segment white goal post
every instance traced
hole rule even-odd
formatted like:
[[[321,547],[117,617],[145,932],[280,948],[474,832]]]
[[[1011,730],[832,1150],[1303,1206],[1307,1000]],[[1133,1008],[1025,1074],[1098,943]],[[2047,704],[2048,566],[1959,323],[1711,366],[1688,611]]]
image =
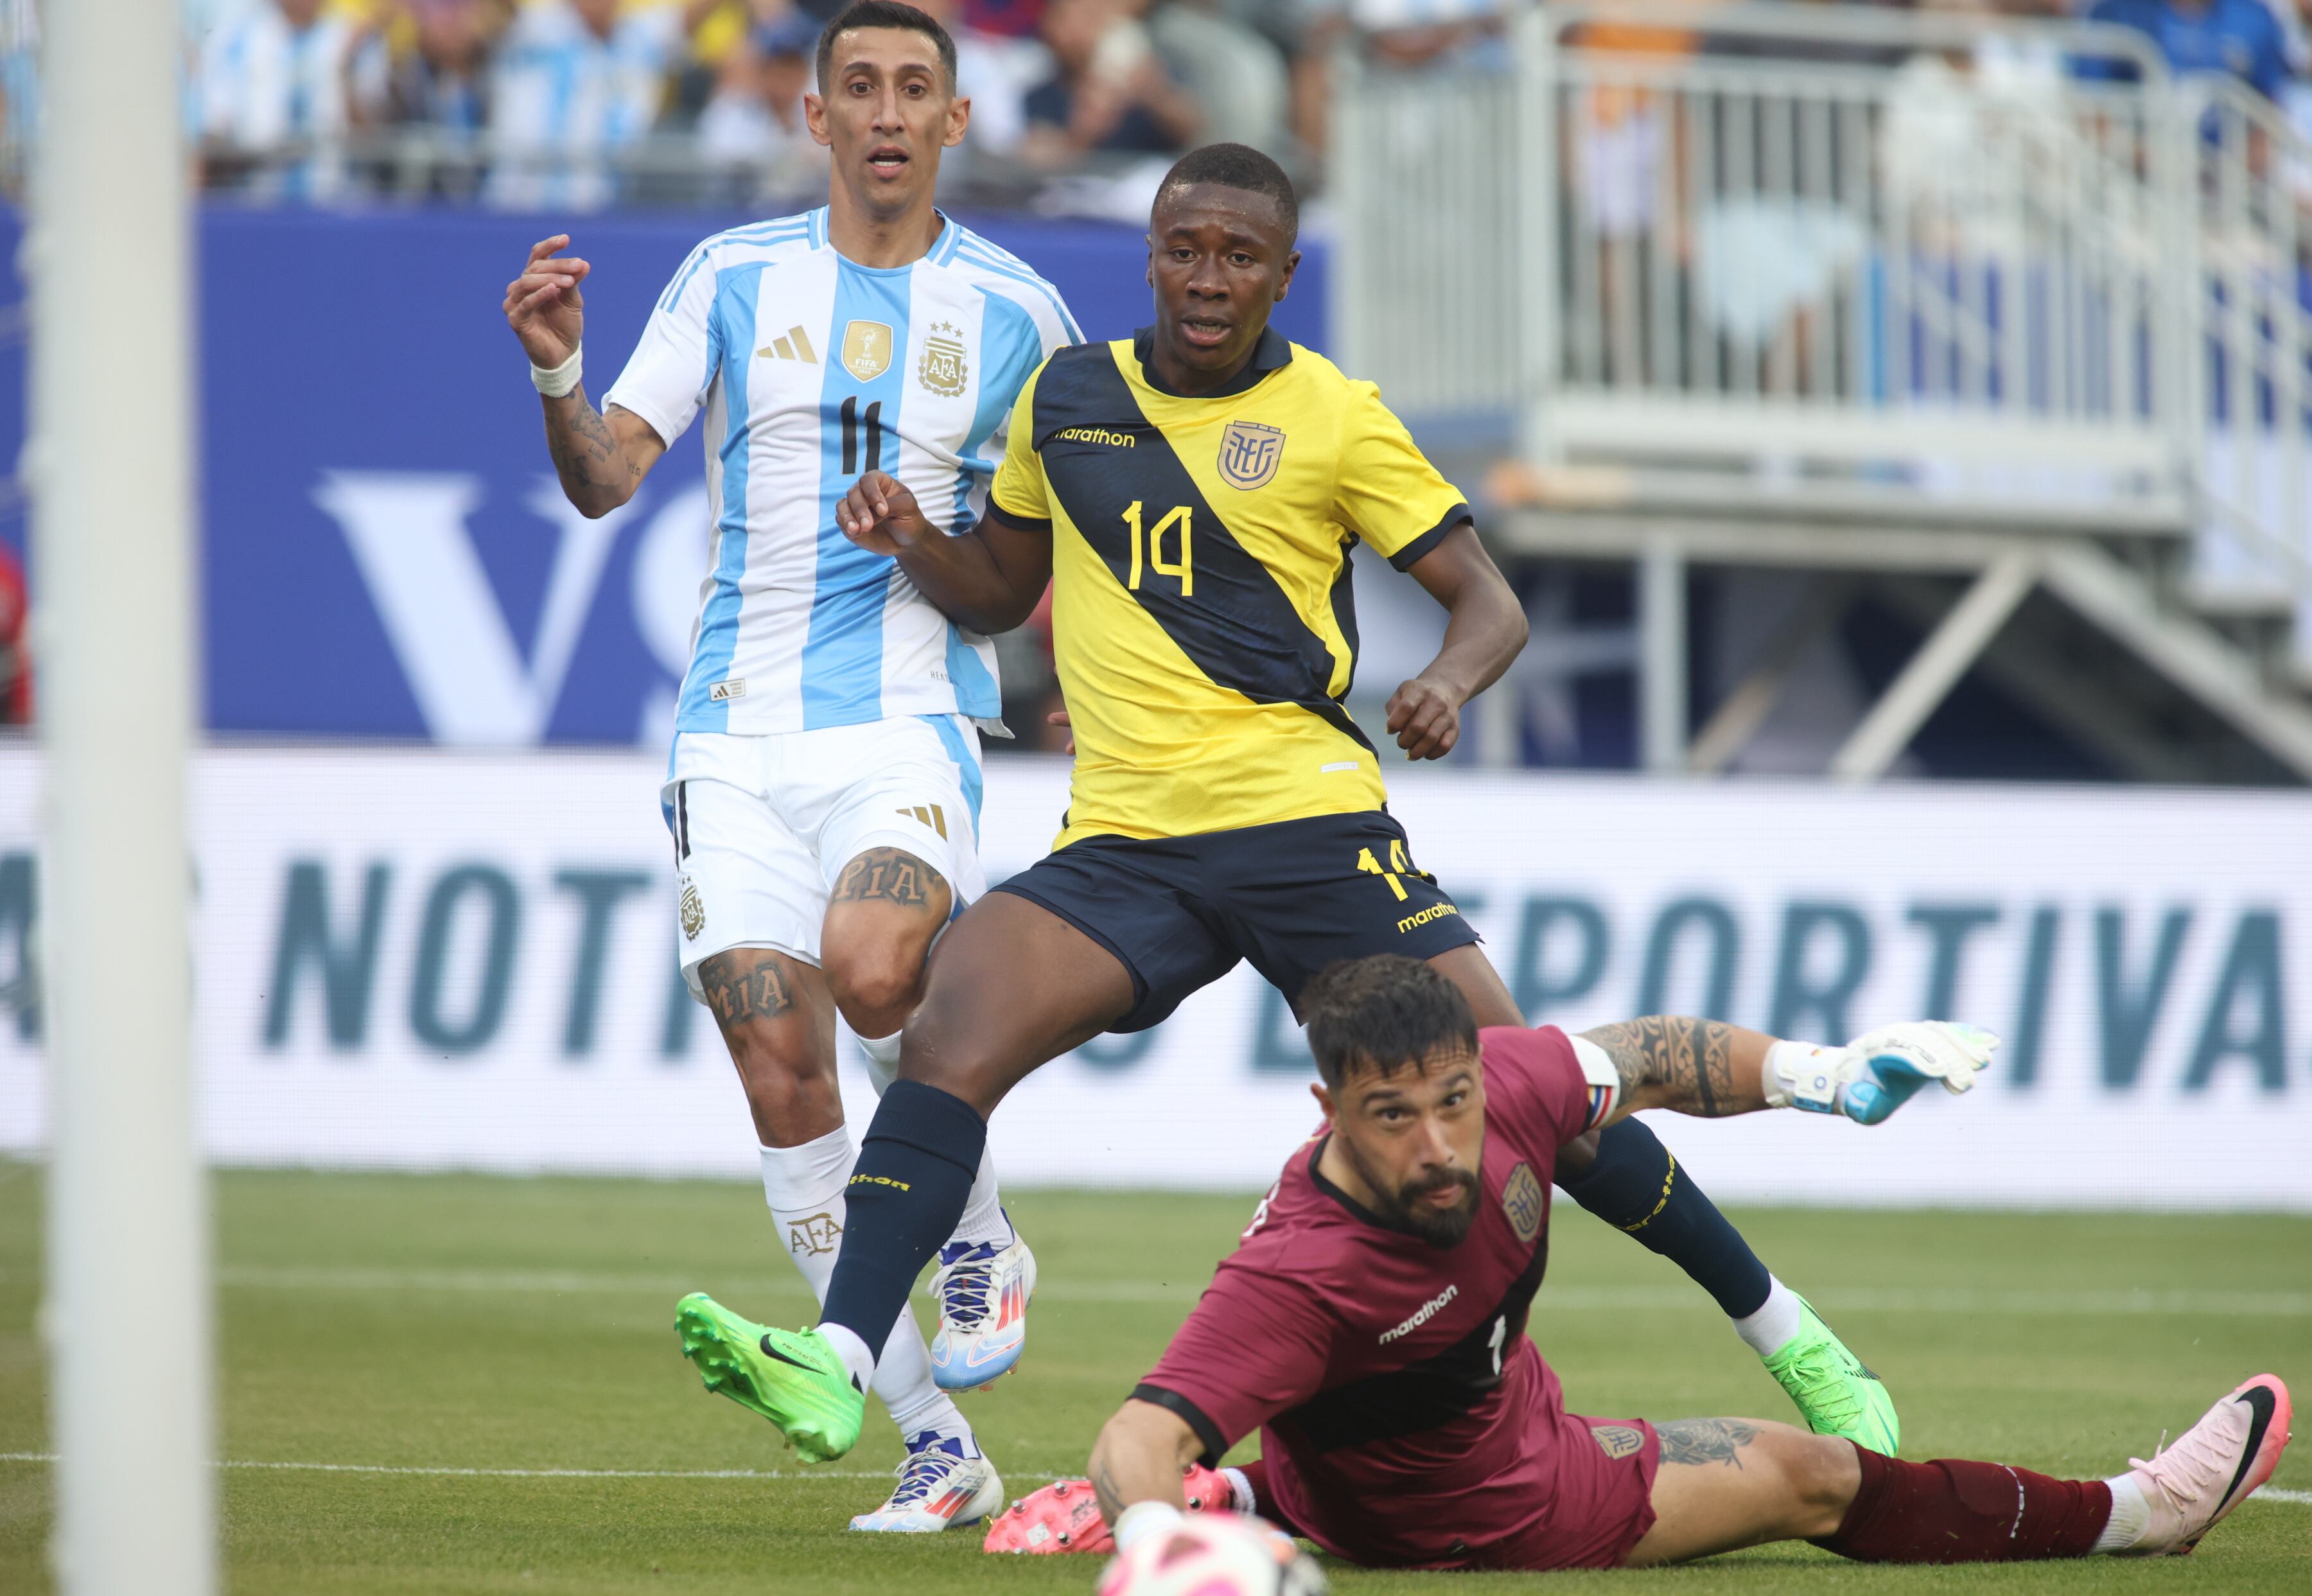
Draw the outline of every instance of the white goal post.
[[[177,0],[73,0],[43,8],[42,119],[27,252],[31,294],[31,440],[25,466],[31,494],[41,736],[46,750],[44,960],[52,1121],[43,1321],[51,1353],[58,1585],[69,1596],[206,1596],[215,1588],[209,1235],[206,1185],[195,1142],[190,1073],[190,886],[185,773],[197,686],[193,641],[189,176],[180,110],[180,26]]]

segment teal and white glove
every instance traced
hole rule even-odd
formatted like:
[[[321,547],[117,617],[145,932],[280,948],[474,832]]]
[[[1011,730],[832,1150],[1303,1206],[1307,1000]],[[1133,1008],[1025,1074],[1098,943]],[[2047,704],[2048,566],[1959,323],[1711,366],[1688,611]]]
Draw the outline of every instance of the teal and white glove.
[[[1942,1021],[1897,1023],[1874,1030],[1841,1048],[1822,1048],[1801,1042],[1777,1041],[1769,1050],[1763,1074],[1764,1092],[1770,1106],[1841,1113],[1862,1125],[1875,1125],[1887,1118],[1931,1079],[1955,1095],[1969,1091],[1978,1072],[1989,1066],[2001,1039],[1989,1031]]]

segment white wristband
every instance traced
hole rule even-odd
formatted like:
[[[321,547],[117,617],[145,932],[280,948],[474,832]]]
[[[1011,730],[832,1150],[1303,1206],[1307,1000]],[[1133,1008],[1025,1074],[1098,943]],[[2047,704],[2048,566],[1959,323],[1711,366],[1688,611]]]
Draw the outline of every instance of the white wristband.
[[[547,369],[531,365],[530,373],[534,385],[541,395],[550,398],[565,397],[580,384],[582,366],[582,345],[574,348],[567,359],[555,368]]]
[[[1835,1072],[1844,1050],[1791,1040],[1776,1040],[1769,1048],[1761,1072],[1763,1094],[1770,1108],[1797,1107],[1816,1111],[1830,1111],[1835,1108],[1838,1081]]]
[[[1112,1537],[1118,1551],[1125,1551],[1136,1542],[1175,1527],[1185,1521],[1180,1510],[1167,1503],[1146,1499],[1126,1507],[1112,1528]]]

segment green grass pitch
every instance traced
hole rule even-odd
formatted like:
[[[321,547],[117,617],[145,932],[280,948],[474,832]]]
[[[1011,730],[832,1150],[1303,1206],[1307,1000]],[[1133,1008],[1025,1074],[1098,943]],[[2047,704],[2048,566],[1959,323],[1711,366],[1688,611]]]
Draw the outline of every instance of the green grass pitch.
[[[848,1535],[845,1517],[880,1500],[898,1446],[880,1412],[856,1453],[830,1469],[801,1469],[761,1421],[705,1392],[678,1354],[670,1310],[681,1291],[702,1286],[766,1319],[803,1323],[809,1309],[754,1190],[734,1184],[228,1173],[218,1180],[223,1537],[230,1590],[248,1593],[807,1593],[1090,1591],[1095,1559],[985,1557],[970,1531],[929,1539]],[[2059,1473],[2104,1474],[2188,1423],[2237,1379],[2270,1368],[2312,1399],[2312,1219],[1750,1211],[1736,1216],[1769,1263],[1818,1303],[1896,1393],[1909,1456],[1983,1455]],[[1250,1198],[1025,1192],[1012,1210],[1040,1254],[1041,1288],[1022,1371],[967,1407],[1014,1491],[1081,1468],[1095,1429],[1155,1355],[1250,1210]],[[1788,1416],[1784,1399],[1703,1297],[1659,1260],[1563,1203],[1533,1330],[1581,1412]],[[2295,1498],[2249,1502],[2188,1562],[1866,1569],[1803,1547],[1764,1549],[1678,1571],[1548,1576],[1376,1574],[1336,1566],[1336,1591],[1917,1592],[2312,1592],[2312,1443],[2273,1481]],[[37,1171],[0,1163],[0,1592],[42,1592],[50,1504],[41,1355],[35,1334],[39,1224]],[[123,1340],[171,1333],[125,1302],[107,1333]]]

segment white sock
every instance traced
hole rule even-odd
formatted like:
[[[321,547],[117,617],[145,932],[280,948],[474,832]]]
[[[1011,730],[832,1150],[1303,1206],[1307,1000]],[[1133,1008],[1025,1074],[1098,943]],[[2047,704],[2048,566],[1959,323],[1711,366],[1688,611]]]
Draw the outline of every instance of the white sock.
[[[782,1242],[819,1301],[824,1302],[847,1214],[844,1193],[854,1156],[845,1127],[793,1148],[761,1148],[764,1188]],[[933,1381],[925,1344],[911,1311],[903,1311],[878,1359],[849,1331],[832,1326],[821,1328],[841,1351],[844,1339],[859,1348],[857,1362],[846,1351],[844,1361],[854,1378],[881,1399],[904,1436],[929,1430],[969,1441],[972,1430],[951,1399]]]
[[[1008,1246],[1014,1238],[1015,1232],[1001,1208],[1001,1197],[990,1150],[984,1148],[973,1185],[968,1193],[966,1207],[950,1241],[957,1242]]]
[[[1765,1303],[1753,1313],[1731,1320],[1738,1334],[1763,1360],[1782,1350],[1801,1329],[1803,1306],[1800,1298],[1778,1279],[1770,1276],[1770,1290]]]
[[[2149,1505],[2141,1489],[2131,1474],[2112,1478],[2106,1482],[2111,1491],[2112,1507],[2109,1520],[2090,1551],[2090,1555],[2108,1555],[2127,1552],[2141,1542],[2149,1526]]]
[[[871,1081],[879,1099],[897,1078],[901,1046],[901,1033],[896,1031],[888,1037],[878,1039],[857,1037],[866,1060]]]

